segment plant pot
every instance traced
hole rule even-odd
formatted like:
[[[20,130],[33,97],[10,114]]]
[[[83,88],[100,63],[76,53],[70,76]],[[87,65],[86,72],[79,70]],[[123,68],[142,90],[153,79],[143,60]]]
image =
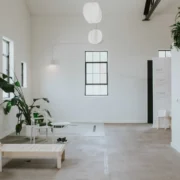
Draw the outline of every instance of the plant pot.
[[[31,125],[26,125],[25,128],[26,126],[25,135],[26,137],[30,138],[31,136]],[[35,133],[35,137],[38,137],[39,135],[39,133],[38,128],[32,128],[32,137],[34,137],[34,133]],[[37,126],[39,126],[38,124]]]

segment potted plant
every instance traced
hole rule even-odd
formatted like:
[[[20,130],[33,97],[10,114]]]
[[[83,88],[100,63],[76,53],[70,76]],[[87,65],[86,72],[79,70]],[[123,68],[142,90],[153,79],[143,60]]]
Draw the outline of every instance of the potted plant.
[[[13,94],[13,97],[3,101],[0,105],[4,105],[3,110],[4,108],[4,113],[5,115],[9,114],[13,106],[15,106],[18,108],[18,112],[16,115],[17,119],[18,119],[16,127],[16,134],[20,134],[20,133],[22,129],[22,125],[25,124],[26,126],[26,134],[29,138],[30,136],[30,132],[31,120],[32,112],[34,108],[40,108],[40,105],[37,105],[36,101],[42,100],[48,103],[49,103],[49,100],[46,98],[39,98],[33,99],[33,103],[30,105],[27,104],[25,97],[23,93],[22,88],[16,76],[16,74],[14,79],[6,74],[0,73],[0,87],[4,92]],[[42,117],[42,119],[40,119],[35,123],[41,126],[44,126],[43,117],[37,113],[35,113],[34,116]],[[46,110],[49,115],[50,116],[51,116],[49,111],[47,110]]]
[[[175,18],[175,24],[174,24],[170,27],[172,27],[171,34],[172,32],[172,37],[174,41],[173,46],[177,48],[179,51],[180,47],[180,6],[178,9],[178,12]]]

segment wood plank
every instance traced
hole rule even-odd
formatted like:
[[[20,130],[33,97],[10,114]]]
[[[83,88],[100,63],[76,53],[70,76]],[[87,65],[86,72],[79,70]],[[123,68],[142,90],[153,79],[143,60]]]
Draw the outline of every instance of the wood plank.
[[[63,151],[65,149],[65,145],[60,145],[44,144],[4,144],[6,145],[2,145],[1,150],[3,152],[56,152]]]

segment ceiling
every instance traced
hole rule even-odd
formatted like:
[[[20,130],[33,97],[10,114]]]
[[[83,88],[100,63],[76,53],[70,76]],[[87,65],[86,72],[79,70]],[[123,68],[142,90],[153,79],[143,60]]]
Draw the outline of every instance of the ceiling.
[[[55,15],[59,14],[72,15],[77,15],[82,13],[82,8],[85,3],[93,0],[25,0],[27,4],[32,15]],[[110,14],[123,13],[121,14],[134,13],[143,14],[143,12],[145,4],[145,0],[96,0],[99,2],[104,14]],[[180,0],[162,0],[155,12],[157,14],[173,14],[177,12],[177,7],[180,6]]]

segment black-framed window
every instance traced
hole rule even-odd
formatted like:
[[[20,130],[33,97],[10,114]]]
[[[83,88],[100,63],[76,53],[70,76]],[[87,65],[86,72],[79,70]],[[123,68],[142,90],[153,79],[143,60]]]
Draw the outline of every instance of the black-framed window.
[[[86,51],[85,54],[85,95],[88,96],[107,96],[108,94],[108,52],[106,51]]]
[[[171,56],[171,51],[169,50],[159,50],[159,57],[162,58],[167,58],[165,57],[170,58]]]
[[[2,39],[2,54],[3,58],[2,61],[3,59],[2,63],[3,69],[2,69],[4,74],[8,75],[9,77],[10,75],[10,42],[4,39]],[[3,98],[10,98],[10,93],[7,93],[3,92]],[[10,82],[10,79],[7,80]]]

